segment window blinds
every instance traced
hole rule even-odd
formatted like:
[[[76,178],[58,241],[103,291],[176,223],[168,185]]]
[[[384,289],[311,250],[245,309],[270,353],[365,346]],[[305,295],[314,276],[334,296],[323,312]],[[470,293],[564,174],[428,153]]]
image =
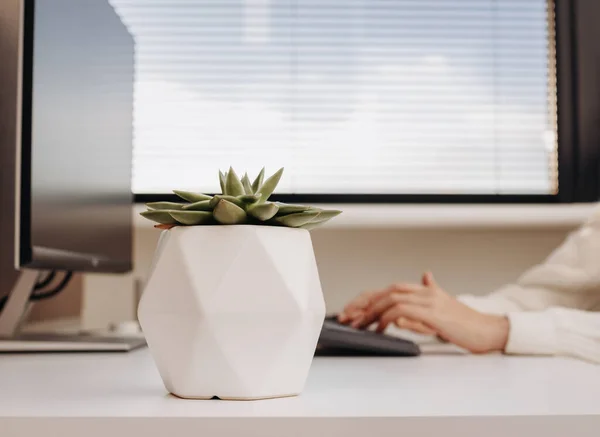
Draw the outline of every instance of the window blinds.
[[[264,165],[271,172],[282,166],[287,170],[277,191],[284,193],[473,194],[554,194],[557,189],[555,85],[552,11],[543,0],[110,0],[136,39],[136,79],[134,119],[134,193],[167,193],[173,188],[213,192],[218,190],[217,169],[234,168],[254,174]]]

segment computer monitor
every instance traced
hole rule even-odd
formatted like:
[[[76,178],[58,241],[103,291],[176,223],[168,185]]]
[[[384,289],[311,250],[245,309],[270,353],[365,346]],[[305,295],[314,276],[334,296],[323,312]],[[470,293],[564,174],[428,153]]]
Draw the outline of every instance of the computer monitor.
[[[21,311],[41,270],[79,271],[121,273],[132,269],[132,137],[134,61],[134,40],[108,0],[1,0],[0,5],[0,296],[10,296],[0,315],[0,336],[15,335]]]

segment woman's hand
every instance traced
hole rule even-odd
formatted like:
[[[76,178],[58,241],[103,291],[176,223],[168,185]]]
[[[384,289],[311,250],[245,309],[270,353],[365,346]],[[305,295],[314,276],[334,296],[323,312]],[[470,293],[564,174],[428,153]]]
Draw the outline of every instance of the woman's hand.
[[[357,328],[365,328],[377,322],[377,331],[382,332],[391,323],[403,329],[411,330],[421,334],[436,335],[443,340],[453,343],[474,353],[482,353],[503,350],[508,339],[509,323],[507,317],[484,314],[472,309],[444,291],[435,281],[430,272],[423,275],[422,284],[396,284],[384,290],[364,293],[349,303],[338,317],[340,322],[352,325]]]

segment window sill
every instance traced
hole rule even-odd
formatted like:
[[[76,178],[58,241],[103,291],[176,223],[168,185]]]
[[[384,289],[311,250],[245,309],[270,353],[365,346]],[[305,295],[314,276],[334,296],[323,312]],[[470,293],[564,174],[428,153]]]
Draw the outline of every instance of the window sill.
[[[563,229],[574,228],[580,225],[591,215],[597,204],[522,205],[451,205],[377,204],[317,205],[321,207],[339,209],[343,211],[341,215],[324,225],[322,229],[385,228],[507,228],[548,228]],[[138,215],[145,207],[141,204],[136,204],[134,209],[135,213],[135,226],[141,228],[151,228],[154,224]]]

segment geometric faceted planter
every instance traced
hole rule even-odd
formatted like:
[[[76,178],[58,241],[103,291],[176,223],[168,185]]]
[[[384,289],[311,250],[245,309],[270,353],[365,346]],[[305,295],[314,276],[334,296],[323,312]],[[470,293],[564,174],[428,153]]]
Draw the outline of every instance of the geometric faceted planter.
[[[310,236],[308,230],[273,226],[230,225],[226,226],[179,226],[162,232],[151,271],[138,310],[140,323],[166,389],[177,397],[201,399],[257,399],[298,395],[303,391],[325,315],[325,306]]]

